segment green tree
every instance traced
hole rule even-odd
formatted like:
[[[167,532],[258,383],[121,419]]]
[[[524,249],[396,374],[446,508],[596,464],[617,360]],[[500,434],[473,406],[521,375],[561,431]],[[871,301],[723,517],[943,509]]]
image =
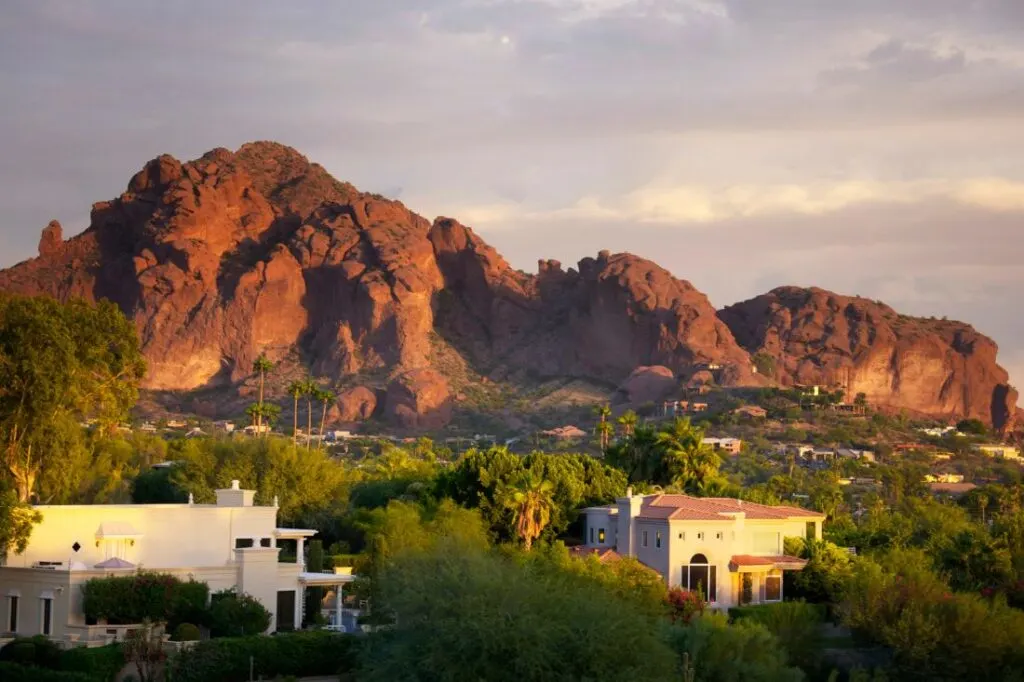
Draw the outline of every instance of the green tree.
[[[38,477],[49,469],[67,468],[66,436],[81,437],[71,426],[82,420],[94,420],[100,430],[107,431],[124,418],[136,399],[138,385],[146,370],[134,328],[114,304],[104,301],[94,306],[80,300],[73,300],[63,304],[45,297],[0,296],[0,457],[13,480],[19,501],[27,501],[34,491]]]
[[[258,375],[259,384],[257,405],[262,408],[264,401],[265,377],[274,367],[273,363],[267,358],[265,354],[261,353],[255,360],[252,367],[254,373]],[[262,426],[263,412],[261,408],[255,412],[257,431],[262,431],[261,426]]]
[[[550,521],[553,506],[553,486],[551,482],[543,479],[538,471],[529,471],[520,477],[516,483],[505,488],[499,494],[502,504],[512,513],[517,536],[521,539],[526,550],[529,551],[534,541],[539,537]]]
[[[312,404],[317,391],[319,390],[317,384],[311,377],[307,377],[303,382],[303,394],[306,400],[307,406],[307,418],[306,441],[307,450],[311,448],[312,430]]]
[[[717,479],[721,460],[711,447],[703,443],[704,433],[702,429],[693,426],[688,418],[677,418],[657,435],[658,444],[662,451],[664,474],[668,482],[692,493],[702,494],[707,490],[711,483]]]
[[[306,588],[305,595],[305,625],[313,625],[319,623],[322,619],[322,602],[324,597],[323,588],[314,586]],[[322,572],[325,567],[323,544],[321,540],[315,539],[309,541],[308,553],[306,561],[306,568],[308,572],[315,573]]]
[[[599,418],[599,422],[595,428],[595,432],[598,438],[598,444],[602,452],[607,450],[613,430],[609,420],[611,413],[611,408],[607,405],[601,405],[594,408],[595,412]]]
[[[209,625],[212,637],[235,637],[262,634],[270,627],[271,615],[259,600],[247,594],[236,592],[232,589],[212,594],[209,612]]]
[[[980,420],[976,418],[970,418],[959,421],[955,427],[959,432],[970,435],[985,436],[988,432],[986,425]]]
[[[638,423],[638,416],[636,412],[632,410],[627,410],[617,420],[621,430],[621,434],[624,438],[628,438],[632,436]]]
[[[42,515],[26,503],[19,501],[17,493],[13,490],[7,488],[0,484],[0,560],[6,559],[9,552],[17,554],[25,551],[34,525],[42,521]]]

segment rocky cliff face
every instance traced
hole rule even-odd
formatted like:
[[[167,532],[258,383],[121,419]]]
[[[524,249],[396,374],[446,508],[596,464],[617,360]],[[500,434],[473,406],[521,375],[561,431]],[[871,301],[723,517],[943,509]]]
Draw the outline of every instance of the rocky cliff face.
[[[709,363],[722,366],[716,380],[729,386],[763,382],[751,369],[750,351],[766,349],[782,358],[782,379],[812,378],[847,365],[858,368],[857,389],[894,404],[945,414],[995,414],[1012,396],[997,394],[1007,375],[994,362],[995,344],[970,330],[914,341],[891,325],[857,323],[866,338],[825,358],[817,345],[831,348],[846,332],[833,325],[802,346],[795,339],[813,329],[800,322],[809,312],[785,314],[758,299],[717,313],[703,293],[651,262],[628,254],[601,253],[566,270],[556,261],[541,261],[536,276],[517,271],[467,227],[445,217],[431,223],[394,201],[356,191],[288,147],[261,141],[232,152],[219,148],[187,164],[165,155],[146,164],[119,198],[93,205],[91,225],[83,234],[64,241],[59,223],[47,225],[40,240],[39,257],[0,272],[0,290],[115,301],[134,319],[150,366],[145,387],[156,390],[236,389],[259,353],[300,366],[344,389],[332,414],[343,420],[381,416],[412,428],[436,428],[448,419],[458,397],[437,364],[439,349],[459,355],[476,375],[525,383],[553,378],[581,378],[615,389],[639,367],[659,367],[673,381],[686,382]],[[883,327],[905,343],[895,384],[882,350]],[[939,366],[919,359],[941,357],[956,363],[949,381],[928,379]]]
[[[1005,429],[1015,418],[1017,394],[1009,385],[1007,372],[996,363],[997,344],[968,325],[958,322],[902,316],[886,305],[863,298],[844,296],[814,288],[784,287],[723,309],[718,315],[729,326],[738,342],[751,354],[764,353],[775,359],[776,379],[783,384],[823,384],[843,388],[849,397],[863,392],[872,404],[943,418],[976,417]]]

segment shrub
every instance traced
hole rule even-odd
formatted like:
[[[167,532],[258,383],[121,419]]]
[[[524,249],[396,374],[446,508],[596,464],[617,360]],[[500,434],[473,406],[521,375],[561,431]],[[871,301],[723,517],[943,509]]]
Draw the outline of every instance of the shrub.
[[[806,670],[814,669],[818,666],[821,641],[821,626],[825,619],[825,606],[808,604],[800,601],[778,603],[735,608],[729,609],[729,616],[736,622],[744,621],[755,622],[763,626],[776,637],[788,653],[790,662]]]
[[[83,609],[88,620],[105,620],[112,624],[132,624],[148,620],[156,622],[166,622],[172,627],[181,622],[199,620],[205,611],[209,593],[208,587],[205,583],[193,581],[184,582],[169,574],[141,572],[130,576],[117,576],[90,579],[83,587]]]
[[[325,676],[352,672],[357,668],[362,640],[349,635],[313,631],[281,634],[272,637],[260,636],[215,639],[201,642],[192,648],[181,652],[170,661],[168,668],[168,678],[178,682],[206,682],[210,680],[221,682],[243,682],[249,679],[250,656],[253,660],[254,673],[264,679],[279,676]]]
[[[46,637],[41,635],[31,637],[15,639],[0,649],[0,661],[5,661],[27,666],[36,666],[44,668],[58,669],[61,651],[57,644]]]
[[[171,640],[176,642],[197,641],[200,639],[200,630],[196,625],[189,623],[181,623],[174,629]]]
[[[232,590],[225,590],[213,595],[209,611],[209,625],[212,637],[234,637],[261,634],[267,630],[271,621],[271,614],[256,598],[243,593],[239,594]]]
[[[7,682],[96,682],[98,681],[83,673],[53,670],[32,666],[21,665],[7,661],[0,661],[0,680]]]
[[[115,678],[125,664],[124,654],[120,646],[115,644],[107,646],[91,648],[79,647],[62,651],[59,662],[59,667],[61,671],[85,674],[96,682],[109,682]]]
[[[668,591],[666,599],[669,609],[669,615],[672,622],[689,623],[693,617],[700,615],[704,612],[705,603],[699,593],[683,589],[675,586]]]
[[[695,671],[694,682],[801,682],[805,677],[799,669],[787,666],[785,654],[775,637],[763,626],[751,620],[742,620],[731,626],[723,613],[706,613],[694,619],[687,625],[673,627],[671,633],[672,643],[680,656],[688,655]]]

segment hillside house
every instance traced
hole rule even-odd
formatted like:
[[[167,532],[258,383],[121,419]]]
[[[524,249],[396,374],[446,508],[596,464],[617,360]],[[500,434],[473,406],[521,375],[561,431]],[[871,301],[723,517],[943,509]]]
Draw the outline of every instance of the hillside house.
[[[732,411],[732,414],[742,417],[754,419],[763,419],[767,418],[767,411],[765,408],[755,405],[744,405]]]
[[[802,570],[806,561],[782,553],[786,537],[808,537],[820,539],[825,514],[795,507],[763,505],[729,498],[701,498],[671,494],[633,495],[631,489],[612,505],[584,509],[584,545],[577,553],[599,552],[612,548],[618,555],[634,557],[659,573],[669,586],[701,591],[713,608],[727,608],[738,604],[781,601],[783,596],[782,579],[784,570]]]
[[[237,480],[229,488],[217,490],[215,504],[37,505],[44,519],[33,530],[26,552],[9,555],[0,570],[0,630],[8,636],[43,635],[67,645],[101,643],[122,638],[129,627],[87,623],[83,609],[83,585],[92,578],[132,574],[142,568],[208,583],[211,592],[232,588],[254,596],[272,613],[270,631],[292,629],[302,623],[303,593],[306,586],[325,586],[339,591],[353,576],[304,572],[303,543],[317,531],[277,527],[277,506],[254,506],[255,491],[241,489]],[[279,559],[282,540],[296,543],[296,563],[285,563]]]
[[[737,438],[727,437],[719,438],[707,437],[702,439],[702,444],[709,446],[717,452],[735,456],[741,452],[742,444],[742,440]]]
[[[861,460],[873,463],[876,462],[876,457],[874,451],[860,449],[848,448],[840,448],[835,451],[836,456],[847,459],[854,459]]]
[[[1009,460],[1021,460],[1020,448],[1014,446],[1002,444],[987,444],[985,445],[978,445],[977,448],[980,452],[990,457]]]

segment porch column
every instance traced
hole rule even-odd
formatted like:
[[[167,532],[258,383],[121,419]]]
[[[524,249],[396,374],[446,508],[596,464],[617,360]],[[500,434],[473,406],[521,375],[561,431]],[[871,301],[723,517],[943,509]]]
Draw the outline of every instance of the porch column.
[[[305,606],[306,590],[308,589],[305,584],[300,582],[298,584],[297,597],[295,607],[295,626],[296,630],[302,630],[303,626]]]
[[[300,536],[301,537],[296,538],[296,552],[297,550],[296,562],[300,569],[300,573],[305,567],[304,548],[304,538]]]
[[[342,583],[338,583],[335,588],[336,590],[336,624],[338,627],[340,632],[344,632],[342,621]]]

